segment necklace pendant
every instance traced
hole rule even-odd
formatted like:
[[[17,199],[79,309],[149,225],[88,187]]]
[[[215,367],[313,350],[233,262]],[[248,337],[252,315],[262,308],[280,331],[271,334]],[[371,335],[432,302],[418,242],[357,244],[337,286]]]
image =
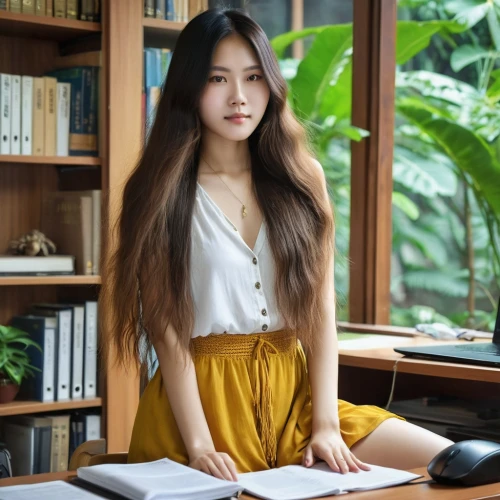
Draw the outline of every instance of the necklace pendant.
[[[243,204],[242,206],[242,216],[243,218],[247,216],[246,208]]]

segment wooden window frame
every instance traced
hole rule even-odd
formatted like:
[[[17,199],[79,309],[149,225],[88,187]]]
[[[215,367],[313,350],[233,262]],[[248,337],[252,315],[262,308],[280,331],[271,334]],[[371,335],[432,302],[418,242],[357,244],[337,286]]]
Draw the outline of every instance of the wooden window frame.
[[[394,142],[396,43],[397,0],[354,0],[353,45],[353,61],[352,124],[370,131],[370,136],[359,142],[352,142],[351,153],[351,215],[350,252],[349,319],[351,323],[390,324],[390,295],[392,232],[392,169]]]

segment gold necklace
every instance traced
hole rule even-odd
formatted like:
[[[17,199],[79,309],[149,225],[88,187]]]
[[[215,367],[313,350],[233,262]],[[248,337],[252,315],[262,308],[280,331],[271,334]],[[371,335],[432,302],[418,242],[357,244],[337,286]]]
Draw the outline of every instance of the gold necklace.
[[[242,218],[246,217],[248,215],[247,213],[245,204],[240,200],[224,181],[210,165],[206,160],[205,158],[202,158],[203,160],[209,167],[219,178],[233,195],[242,205]]]

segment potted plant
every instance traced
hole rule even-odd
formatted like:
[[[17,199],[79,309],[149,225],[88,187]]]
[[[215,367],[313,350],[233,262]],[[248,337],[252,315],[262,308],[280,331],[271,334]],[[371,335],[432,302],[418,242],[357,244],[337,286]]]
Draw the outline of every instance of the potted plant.
[[[41,351],[39,344],[32,340],[27,333],[12,326],[8,326],[0,325],[0,404],[11,402],[16,397],[22,380],[28,376],[34,376],[34,371],[42,371],[31,365],[29,356],[25,348],[32,346]]]

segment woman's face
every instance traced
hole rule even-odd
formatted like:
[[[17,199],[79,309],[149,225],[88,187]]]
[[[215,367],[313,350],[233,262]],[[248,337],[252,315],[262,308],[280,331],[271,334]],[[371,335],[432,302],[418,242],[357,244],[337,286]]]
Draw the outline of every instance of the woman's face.
[[[252,47],[241,35],[235,34],[226,37],[218,44],[214,53],[207,83],[201,95],[199,110],[200,119],[204,127],[219,136],[229,140],[237,141],[246,140],[254,131],[263,117],[269,100],[270,92],[259,61]]]

